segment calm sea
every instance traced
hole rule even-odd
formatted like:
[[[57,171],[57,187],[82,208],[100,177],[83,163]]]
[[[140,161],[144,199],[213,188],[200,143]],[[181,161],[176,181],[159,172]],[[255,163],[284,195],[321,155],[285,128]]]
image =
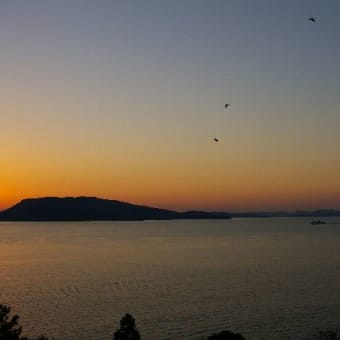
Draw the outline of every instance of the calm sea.
[[[240,219],[213,221],[193,220],[130,222],[29,223],[0,223],[0,303],[6,303],[12,306],[12,310],[19,315],[26,335],[44,334],[56,337],[61,340],[80,339],[110,340],[124,313],[129,312],[134,316],[143,339],[200,339],[209,334],[225,329],[241,333],[249,339],[306,339],[319,329],[340,328],[340,219],[326,219],[329,224],[316,226],[310,225],[311,219],[299,218],[269,218],[265,219]]]

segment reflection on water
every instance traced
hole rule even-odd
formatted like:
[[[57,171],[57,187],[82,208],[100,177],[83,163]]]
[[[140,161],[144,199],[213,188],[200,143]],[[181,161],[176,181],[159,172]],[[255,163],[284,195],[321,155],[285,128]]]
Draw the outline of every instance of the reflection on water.
[[[124,312],[132,312],[143,339],[198,339],[205,335],[224,329],[240,332],[250,339],[283,339],[296,338],[313,333],[318,328],[335,328],[340,326],[340,224],[310,225],[310,219],[238,219],[221,221],[178,221],[42,223],[0,223],[0,302],[10,304],[14,312],[19,314],[26,334],[37,335],[42,333],[62,339],[110,339]],[[327,219],[331,222],[340,222],[335,219]]]

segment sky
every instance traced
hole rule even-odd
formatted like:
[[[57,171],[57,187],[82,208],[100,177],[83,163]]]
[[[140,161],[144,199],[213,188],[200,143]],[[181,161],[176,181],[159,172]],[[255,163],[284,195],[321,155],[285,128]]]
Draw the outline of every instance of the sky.
[[[59,196],[94,196],[178,210],[196,209],[238,211],[253,210],[284,210],[330,208],[340,208],[340,19],[340,0],[134,0],[0,0],[0,209],[4,209],[26,197]],[[317,17],[314,24],[308,17]],[[231,105],[224,110],[225,102]]]

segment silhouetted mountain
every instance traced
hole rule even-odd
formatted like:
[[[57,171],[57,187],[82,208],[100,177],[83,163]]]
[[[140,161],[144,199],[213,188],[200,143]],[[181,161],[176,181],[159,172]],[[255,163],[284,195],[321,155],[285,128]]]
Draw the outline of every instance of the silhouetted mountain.
[[[191,212],[183,213],[167,210],[131,204],[114,200],[101,199],[93,197],[67,197],[63,198],[51,197],[28,199],[23,200],[14,206],[4,211],[0,212],[0,220],[11,221],[70,221],[93,220],[145,220],[168,219],[195,218],[227,218],[218,216],[212,213],[197,213]]]

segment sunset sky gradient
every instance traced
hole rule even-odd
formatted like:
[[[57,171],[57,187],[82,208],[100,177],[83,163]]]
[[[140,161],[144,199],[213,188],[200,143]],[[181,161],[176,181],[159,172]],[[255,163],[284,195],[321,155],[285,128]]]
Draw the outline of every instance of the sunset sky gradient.
[[[334,0],[170,0],[49,0],[11,1],[0,1],[0,210],[28,197],[53,196],[95,196],[172,209],[241,210],[290,210],[340,207],[340,1]],[[312,16],[318,17],[316,24],[306,20]],[[230,103],[231,107],[225,110],[224,103]]]

